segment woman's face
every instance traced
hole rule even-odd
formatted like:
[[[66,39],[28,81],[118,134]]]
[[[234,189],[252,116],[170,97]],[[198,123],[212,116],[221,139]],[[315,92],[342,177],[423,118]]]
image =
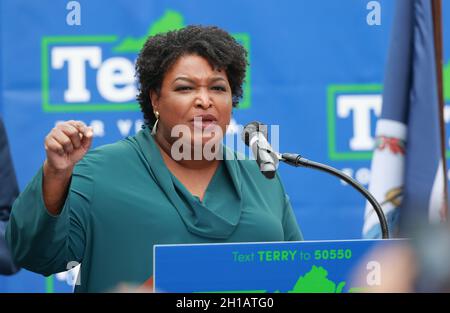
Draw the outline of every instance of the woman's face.
[[[178,125],[177,129],[184,129],[190,132],[190,140],[192,144],[197,143],[204,145],[208,142],[221,140],[216,133],[212,135],[211,130],[219,128],[223,136],[230,121],[232,108],[232,95],[230,85],[226,74],[224,70],[213,69],[206,59],[197,55],[186,55],[181,57],[169,68],[164,77],[159,95],[154,92],[150,94],[154,111],[158,111],[160,115],[157,129],[158,135],[162,137],[172,145],[179,137],[178,133],[171,137],[171,131]]]

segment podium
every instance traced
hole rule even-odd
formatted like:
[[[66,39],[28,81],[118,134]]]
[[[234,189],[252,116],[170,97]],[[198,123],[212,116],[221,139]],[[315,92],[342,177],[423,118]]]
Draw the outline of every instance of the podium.
[[[387,252],[409,244],[407,239],[391,239],[389,240],[353,240],[331,241],[276,242],[258,243],[206,244],[178,245],[154,245],[154,286],[156,292],[195,293],[214,293],[218,292],[229,293],[332,293],[367,292],[380,287],[397,266],[393,260],[385,257]]]

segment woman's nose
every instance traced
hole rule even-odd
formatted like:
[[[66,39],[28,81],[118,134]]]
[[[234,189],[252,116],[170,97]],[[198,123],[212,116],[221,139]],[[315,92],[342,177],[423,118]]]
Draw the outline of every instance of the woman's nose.
[[[195,104],[197,107],[200,106],[204,108],[207,108],[211,106],[212,104],[212,100],[207,89],[205,88],[200,88],[199,92],[198,92],[195,100]]]

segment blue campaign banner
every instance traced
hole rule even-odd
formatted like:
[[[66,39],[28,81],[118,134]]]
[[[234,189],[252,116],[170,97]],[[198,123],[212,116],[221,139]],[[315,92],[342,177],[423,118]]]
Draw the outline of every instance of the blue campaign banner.
[[[155,245],[154,250],[154,286],[156,292],[231,292],[272,293],[276,292],[293,293],[322,292],[331,293],[354,292],[367,292],[377,288],[383,288],[383,283],[388,281],[387,276],[399,265],[391,259],[386,261],[385,254],[394,248],[404,246],[409,241],[402,239],[392,240],[360,240],[258,243],[214,244],[175,245]]]
[[[310,159],[336,167],[368,187],[371,174],[370,168],[376,121],[381,111],[381,92],[395,1],[336,0],[228,0],[226,4],[208,0],[101,0],[57,1],[1,0],[0,6],[0,110],[8,135],[19,185],[22,191],[45,160],[44,138],[58,121],[74,119],[83,121],[94,128],[93,148],[133,135],[142,127],[142,116],[135,99],[137,87],[134,81],[134,60],[148,35],[191,24],[216,25],[230,32],[249,52],[249,65],[241,106],[233,111],[232,125],[243,125],[255,120],[279,127],[279,151],[299,153]],[[360,239],[362,234],[365,200],[348,185],[333,177],[307,169],[294,169],[281,163],[279,171],[299,224],[306,240]],[[13,277],[0,277],[0,292],[71,292],[76,269],[71,269],[71,274],[63,273],[46,278],[23,270]],[[446,49],[444,57],[444,90],[446,103],[450,103],[450,50]],[[450,3],[443,1],[444,48],[450,46]],[[450,114],[445,114],[446,126],[450,119]],[[239,134],[231,132],[230,136],[239,138]]]

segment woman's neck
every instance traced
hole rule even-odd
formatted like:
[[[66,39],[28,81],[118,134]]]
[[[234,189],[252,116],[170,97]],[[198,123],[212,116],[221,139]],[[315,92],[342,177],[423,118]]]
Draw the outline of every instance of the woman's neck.
[[[162,136],[161,132],[157,132],[154,136],[154,139],[157,145],[161,152],[162,157],[166,164],[170,163],[174,165],[180,166],[186,169],[191,170],[208,170],[212,168],[217,168],[219,162],[219,158],[214,158],[211,160],[205,159],[202,152],[202,158],[199,160],[197,160],[192,157],[188,159],[175,160],[172,156],[172,144],[168,141]]]

